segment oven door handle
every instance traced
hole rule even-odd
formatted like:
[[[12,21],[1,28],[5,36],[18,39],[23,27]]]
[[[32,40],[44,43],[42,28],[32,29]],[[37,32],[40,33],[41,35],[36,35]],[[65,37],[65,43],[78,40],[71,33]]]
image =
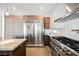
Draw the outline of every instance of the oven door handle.
[[[50,44],[52,47],[56,47],[57,46],[51,43],[53,42],[50,42]]]

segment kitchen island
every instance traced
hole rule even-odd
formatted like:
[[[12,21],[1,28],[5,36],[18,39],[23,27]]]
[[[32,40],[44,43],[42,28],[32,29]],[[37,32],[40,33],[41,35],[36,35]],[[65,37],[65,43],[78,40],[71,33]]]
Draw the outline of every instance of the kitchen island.
[[[26,54],[26,46],[25,48],[26,43],[26,39],[6,39],[4,40],[0,40],[0,56],[25,56]]]

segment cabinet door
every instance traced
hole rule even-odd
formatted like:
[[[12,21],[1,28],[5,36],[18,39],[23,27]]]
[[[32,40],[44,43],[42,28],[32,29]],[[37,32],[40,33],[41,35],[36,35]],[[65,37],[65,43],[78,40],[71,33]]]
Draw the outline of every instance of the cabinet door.
[[[46,35],[43,35],[44,45],[49,45],[50,40],[51,40],[50,36]]]
[[[50,17],[45,17],[44,20],[44,29],[49,29],[50,27]]]
[[[12,52],[14,56],[26,56],[26,49],[25,44],[26,46],[26,41],[24,42]]]

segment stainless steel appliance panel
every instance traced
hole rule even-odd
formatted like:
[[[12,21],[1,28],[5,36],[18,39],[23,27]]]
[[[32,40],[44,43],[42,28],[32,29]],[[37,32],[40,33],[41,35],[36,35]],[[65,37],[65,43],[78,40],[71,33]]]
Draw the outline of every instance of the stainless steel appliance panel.
[[[44,44],[43,45],[42,33],[43,29],[42,26],[42,22],[40,21],[27,21],[25,22],[26,32],[25,30],[26,34],[27,35],[25,35],[27,39],[27,44],[25,45],[30,46],[43,46]]]

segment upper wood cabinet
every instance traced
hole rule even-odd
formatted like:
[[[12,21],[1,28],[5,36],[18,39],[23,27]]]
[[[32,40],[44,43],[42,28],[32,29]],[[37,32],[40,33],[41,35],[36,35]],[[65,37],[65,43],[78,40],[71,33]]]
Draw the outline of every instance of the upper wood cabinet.
[[[23,16],[23,20],[29,20],[27,19],[32,20],[43,20],[43,16],[39,16],[33,15],[26,15],[28,16]]]
[[[6,16],[6,18],[14,21],[14,20],[18,21],[29,20],[43,20],[44,22],[44,29],[49,29],[50,27],[50,17],[39,16],[33,15],[27,15],[25,16]]]
[[[44,29],[49,29],[50,27],[50,17],[44,17]]]

